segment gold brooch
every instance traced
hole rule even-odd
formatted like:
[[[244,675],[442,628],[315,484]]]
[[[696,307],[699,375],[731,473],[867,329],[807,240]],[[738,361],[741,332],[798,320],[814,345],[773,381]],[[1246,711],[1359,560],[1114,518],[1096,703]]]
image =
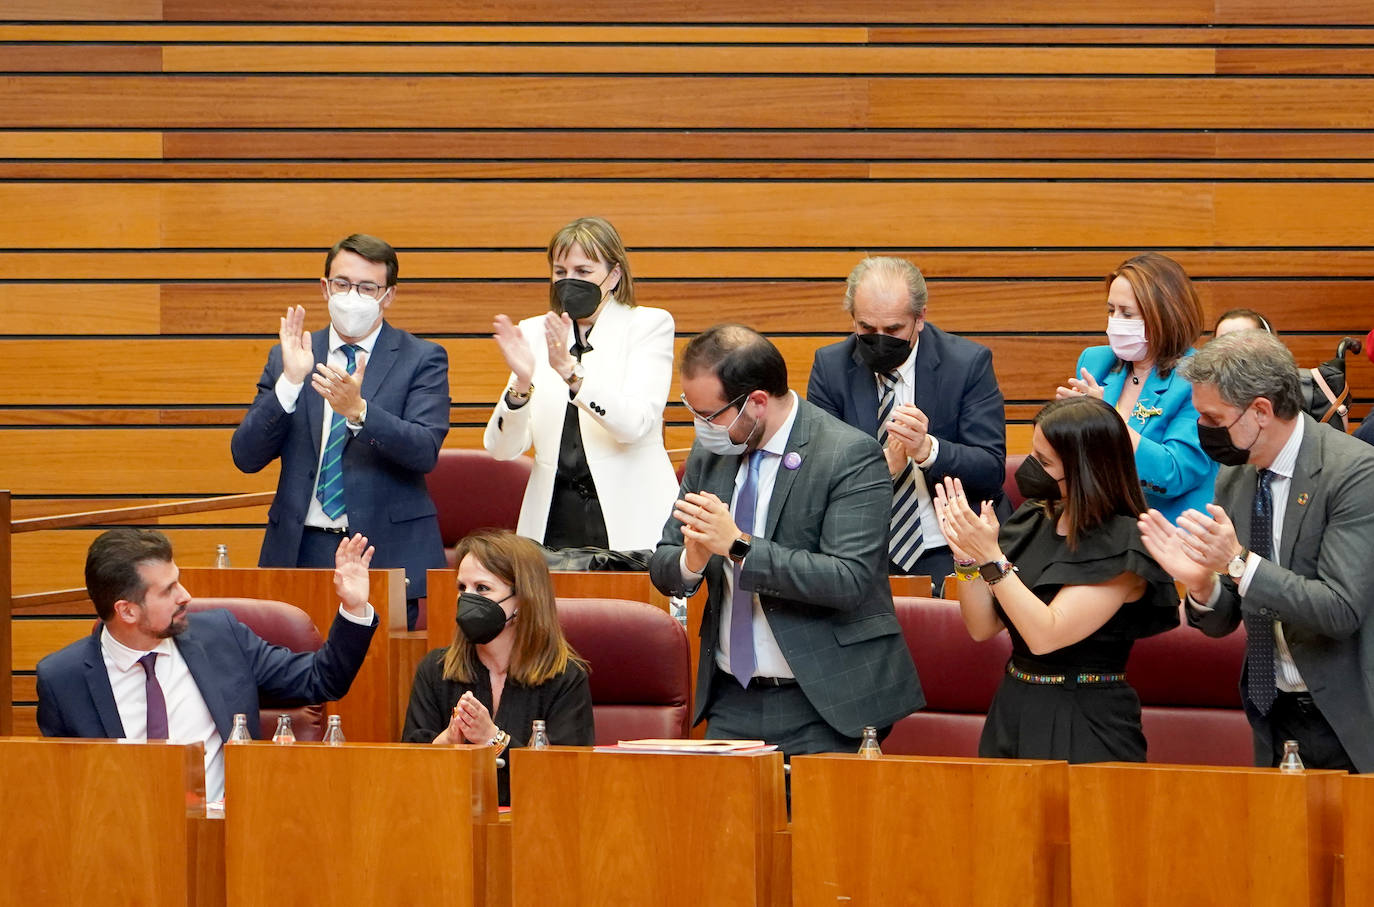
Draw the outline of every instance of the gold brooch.
[[[1139,420],[1142,424],[1150,417],[1163,414],[1163,409],[1156,407],[1152,407],[1148,408],[1138,402],[1132,412],[1132,418]]]

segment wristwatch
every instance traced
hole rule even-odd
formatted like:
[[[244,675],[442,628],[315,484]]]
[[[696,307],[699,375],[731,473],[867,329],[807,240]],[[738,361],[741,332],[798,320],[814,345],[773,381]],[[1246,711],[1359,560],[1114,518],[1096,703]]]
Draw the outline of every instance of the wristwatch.
[[[995,585],[1004,579],[1010,573],[1020,571],[1010,562],[1004,559],[985,563],[979,567],[979,574],[989,586]]]
[[[1243,577],[1246,567],[1248,559],[1248,551],[1242,548],[1241,552],[1231,559],[1228,563],[1226,572],[1229,577],[1238,581]]]
[[[752,538],[748,533],[743,534],[733,542],[729,550],[728,555],[731,560],[737,563],[741,563],[750,552]]]
[[[582,364],[579,362],[574,362],[573,368],[568,375],[564,377],[564,382],[570,386],[583,378],[585,374]]]

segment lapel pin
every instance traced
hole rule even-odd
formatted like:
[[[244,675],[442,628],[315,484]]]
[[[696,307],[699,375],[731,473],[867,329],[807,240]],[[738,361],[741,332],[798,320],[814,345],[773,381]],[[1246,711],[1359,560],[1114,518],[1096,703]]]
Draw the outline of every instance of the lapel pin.
[[[1310,496],[1308,492],[1303,492],[1297,495],[1296,501],[1299,506],[1304,506],[1310,501]]]
[[[802,462],[802,458],[800,454],[795,451],[790,451],[784,456],[783,461],[784,467],[790,470],[795,470],[799,468]]]

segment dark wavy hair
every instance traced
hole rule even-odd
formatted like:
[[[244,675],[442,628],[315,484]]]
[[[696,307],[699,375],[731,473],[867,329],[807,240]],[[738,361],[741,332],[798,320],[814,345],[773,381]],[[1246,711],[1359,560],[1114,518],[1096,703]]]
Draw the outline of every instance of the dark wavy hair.
[[[1135,465],[1134,453],[1125,422],[1113,407],[1096,397],[1078,396],[1053,401],[1040,410],[1034,421],[1064,467],[1066,491],[1065,498],[1052,509],[1047,503],[1047,514],[1056,520],[1062,507],[1067,515],[1067,542],[1070,549],[1074,549],[1081,534],[1098,526],[1114,515],[1137,516],[1147,510]]]

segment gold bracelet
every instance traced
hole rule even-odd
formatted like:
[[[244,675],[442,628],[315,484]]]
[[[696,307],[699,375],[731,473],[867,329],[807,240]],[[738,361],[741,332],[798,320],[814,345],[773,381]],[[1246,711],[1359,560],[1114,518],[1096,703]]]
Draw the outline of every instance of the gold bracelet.
[[[534,386],[532,382],[528,389],[522,393],[515,390],[514,386],[508,387],[506,392],[508,397],[515,400],[526,400],[531,396]]]

